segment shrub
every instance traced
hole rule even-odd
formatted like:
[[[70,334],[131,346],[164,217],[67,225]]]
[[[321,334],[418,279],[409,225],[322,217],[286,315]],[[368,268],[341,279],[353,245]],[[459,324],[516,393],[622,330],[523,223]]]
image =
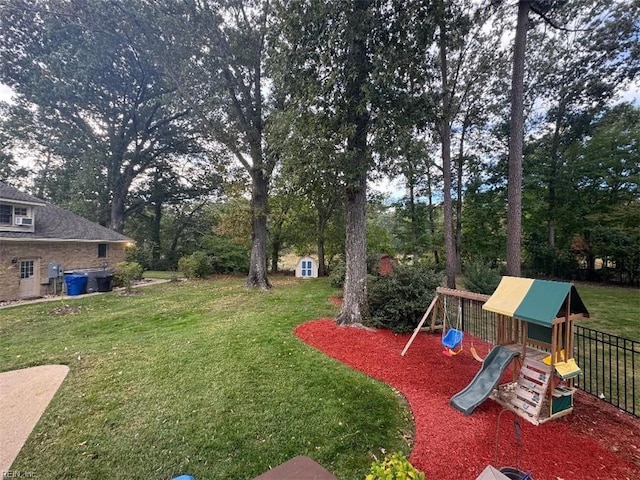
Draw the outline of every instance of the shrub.
[[[472,292],[488,295],[493,294],[501,279],[501,277],[497,270],[493,269],[485,263],[479,262],[474,262],[467,266],[465,270],[465,277],[462,283],[466,289]]]
[[[370,472],[365,478],[365,480],[425,480],[425,474],[414,467],[402,453],[395,453],[385,456],[384,460],[374,462],[371,467]]]
[[[134,281],[142,279],[144,271],[143,267],[138,262],[121,262],[116,265],[114,272],[114,286],[119,287],[125,287],[128,293],[130,292],[132,284]]]
[[[200,278],[204,277],[212,272],[212,263],[210,258],[203,252],[197,251],[188,256],[180,258],[178,265],[178,270],[184,274],[186,278]]]
[[[246,245],[239,244],[230,239],[225,237],[215,236],[207,239],[204,243],[203,247],[211,259],[212,273],[220,274],[231,273],[244,273],[248,272],[249,268],[250,248]]]
[[[337,260],[331,265],[330,281],[332,286],[338,288],[342,288],[344,285],[346,274],[346,263],[342,260]]]
[[[372,316],[367,323],[372,326],[388,328],[398,333],[406,333],[415,329],[435,294],[435,289],[442,284],[443,277],[427,265],[420,264],[412,265],[398,265],[395,269],[393,275],[387,276],[370,277],[369,286],[369,310]]]

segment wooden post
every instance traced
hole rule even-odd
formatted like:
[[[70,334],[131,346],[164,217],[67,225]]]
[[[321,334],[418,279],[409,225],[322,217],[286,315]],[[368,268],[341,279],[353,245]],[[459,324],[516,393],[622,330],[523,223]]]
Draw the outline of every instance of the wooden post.
[[[413,342],[432,310],[436,304],[439,304],[439,298],[437,294],[433,299],[427,310],[423,316],[421,320],[407,343],[402,351],[401,356],[404,356]],[[432,320],[432,328],[434,324]]]
[[[521,331],[522,353],[522,358],[523,362],[526,357],[527,348],[528,336],[528,322],[524,321],[521,321],[521,327],[522,331]]]
[[[567,361],[571,358],[573,358],[572,326],[572,322],[570,318],[571,306],[571,289],[568,295],[566,303],[565,328],[565,361]]]
[[[506,343],[505,340],[505,327],[506,329],[505,320],[505,316],[499,313],[498,318],[498,330],[497,341],[498,345],[503,345]]]
[[[437,302],[434,306],[431,315],[431,321],[430,325],[432,333],[436,328],[436,322],[439,312],[443,320],[442,329],[444,329],[444,317],[445,313],[444,308],[439,296],[436,294]]]
[[[574,357],[573,356],[573,321],[571,318],[571,288],[566,298],[565,326],[565,362]],[[567,387],[573,388],[574,382],[573,378],[568,381]]]

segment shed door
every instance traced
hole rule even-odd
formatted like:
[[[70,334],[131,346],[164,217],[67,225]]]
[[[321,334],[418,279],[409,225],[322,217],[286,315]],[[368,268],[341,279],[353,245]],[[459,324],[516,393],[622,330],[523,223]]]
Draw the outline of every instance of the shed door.
[[[31,298],[40,296],[39,267],[39,262],[36,260],[21,260],[19,263],[19,269],[20,281],[19,292],[20,298]]]
[[[313,265],[311,260],[307,261],[302,261],[302,277],[309,277],[309,278],[313,276],[313,270],[312,272]]]

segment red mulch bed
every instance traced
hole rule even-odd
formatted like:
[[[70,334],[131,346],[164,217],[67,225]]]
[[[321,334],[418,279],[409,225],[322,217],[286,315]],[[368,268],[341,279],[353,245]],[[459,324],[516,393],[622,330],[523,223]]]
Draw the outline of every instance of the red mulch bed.
[[[299,325],[295,332],[300,339],[339,361],[391,385],[403,393],[409,402],[415,419],[415,443],[409,460],[425,473],[428,480],[446,480],[475,479],[489,463],[497,467],[514,466],[531,473],[534,480],[635,480],[640,479],[640,421],[581,392],[575,395],[574,413],[536,427],[522,419],[522,443],[518,449],[514,429],[515,415],[507,411],[502,415],[497,461],[495,457],[497,423],[502,407],[490,399],[483,403],[468,417],[449,406],[449,399],[468,384],[480,368],[468,351],[469,341],[465,337],[465,349],[459,355],[450,358],[443,355],[439,335],[419,334],[404,358],[400,354],[410,335],[398,335],[386,330],[373,330],[337,326],[332,319],[322,319]],[[483,357],[490,348],[478,340],[473,342]]]

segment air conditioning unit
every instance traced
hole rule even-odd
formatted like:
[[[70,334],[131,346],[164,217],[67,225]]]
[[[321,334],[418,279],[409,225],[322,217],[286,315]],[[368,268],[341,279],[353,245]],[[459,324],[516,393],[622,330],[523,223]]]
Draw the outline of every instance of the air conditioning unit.
[[[29,226],[33,225],[33,218],[21,217],[15,217],[15,225]]]

